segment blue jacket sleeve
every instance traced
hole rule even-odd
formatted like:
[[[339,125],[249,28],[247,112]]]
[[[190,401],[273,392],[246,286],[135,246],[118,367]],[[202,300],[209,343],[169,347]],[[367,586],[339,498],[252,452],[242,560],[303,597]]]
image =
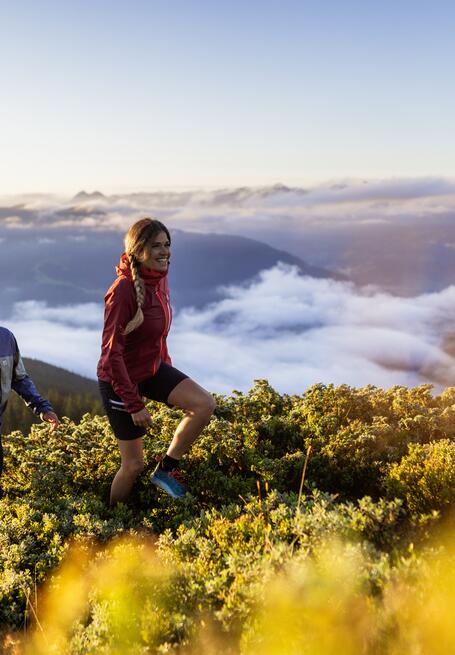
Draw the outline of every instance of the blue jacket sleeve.
[[[15,345],[14,366],[11,387],[25,402],[32,410],[35,414],[40,415],[50,411],[54,411],[50,402],[41,397],[32,380],[26,371],[16,341]]]

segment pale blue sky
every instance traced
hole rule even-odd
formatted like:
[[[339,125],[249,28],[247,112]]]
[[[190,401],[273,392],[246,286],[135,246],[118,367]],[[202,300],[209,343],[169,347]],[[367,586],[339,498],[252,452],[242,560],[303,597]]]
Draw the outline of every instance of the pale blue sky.
[[[380,3],[353,1],[205,1],[185,0],[150,1],[82,0],[75,2],[0,0],[0,194],[31,192],[74,193],[82,188],[110,192],[166,187],[256,185],[282,183],[303,185],[336,178],[438,175],[455,177],[455,97],[453,74],[455,47],[455,2],[393,0]]]

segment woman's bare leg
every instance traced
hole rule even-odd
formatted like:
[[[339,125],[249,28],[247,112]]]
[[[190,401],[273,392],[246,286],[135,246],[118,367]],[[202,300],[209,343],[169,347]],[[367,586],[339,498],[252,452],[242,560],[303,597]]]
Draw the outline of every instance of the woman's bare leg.
[[[110,501],[110,505],[113,506],[119,502],[125,501],[129,495],[135,481],[138,476],[144,469],[143,444],[143,439],[140,437],[131,441],[121,440],[117,440],[121,455],[121,466],[114,478],[111,486]]]
[[[185,411],[185,416],[180,423],[177,428],[167,452],[167,455],[178,460],[187,452],[191,445],[200,434],[205,426],[209,423],[211,417],[216,406],[216,402],[212,395],[192,380],[187,378],[177,385],[170,394],[168,398],[168,403],[177,407]]]

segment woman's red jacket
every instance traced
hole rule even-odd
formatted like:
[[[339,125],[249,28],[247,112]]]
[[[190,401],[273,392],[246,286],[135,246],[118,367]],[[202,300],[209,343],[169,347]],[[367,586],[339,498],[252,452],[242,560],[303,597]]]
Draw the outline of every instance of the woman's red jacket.
[[[122,331],[137,312],[136,294],[127,257],[124,253],[117,268],[117,278],[107,292],[105,298],[105,308],[101,355],[97,369],[98,378],[111,384],[115,392],[125,404],[125,409],[132,414],[144,408],[144,403],[138,391],[138,383],[155,374],[161,362],[172,363],[168,353],[166,341],[172,318],[172,311],[170,305],[167,275],[141,266],[141,275],[145,284],[146,294],[143,307],[144,321],[140,326],[125,336]]]

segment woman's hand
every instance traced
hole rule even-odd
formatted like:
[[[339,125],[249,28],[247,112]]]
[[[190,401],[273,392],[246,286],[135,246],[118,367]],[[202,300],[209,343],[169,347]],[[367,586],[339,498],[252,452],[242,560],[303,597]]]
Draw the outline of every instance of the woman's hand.
[[[145,407],[138,412],[131,414],[133,422],[136,426],[145,427],[150,427],[152,424],[152,417],[148,411]]]

